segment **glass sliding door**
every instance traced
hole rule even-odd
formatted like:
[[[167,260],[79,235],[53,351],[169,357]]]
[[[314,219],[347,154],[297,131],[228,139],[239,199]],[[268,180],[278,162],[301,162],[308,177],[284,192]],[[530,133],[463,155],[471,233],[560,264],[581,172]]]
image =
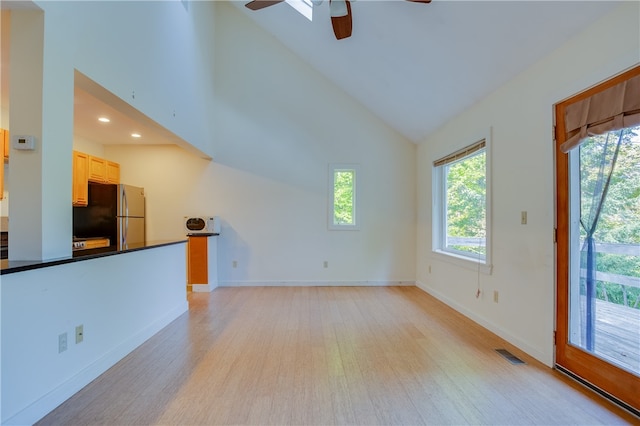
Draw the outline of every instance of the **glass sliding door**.
[[[638,67],[556,105],[556,136],[557,306],[556,365],[611,395],[632,410],[640,413],[640,68]]]

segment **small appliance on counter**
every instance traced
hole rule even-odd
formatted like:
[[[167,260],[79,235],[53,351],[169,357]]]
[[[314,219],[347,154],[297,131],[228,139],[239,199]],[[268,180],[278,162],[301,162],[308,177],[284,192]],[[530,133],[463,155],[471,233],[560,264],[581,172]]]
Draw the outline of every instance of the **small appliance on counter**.
[[[220,218],[217,216],[184,216],[184,229],[187,235],[212,234],[220,234]]]

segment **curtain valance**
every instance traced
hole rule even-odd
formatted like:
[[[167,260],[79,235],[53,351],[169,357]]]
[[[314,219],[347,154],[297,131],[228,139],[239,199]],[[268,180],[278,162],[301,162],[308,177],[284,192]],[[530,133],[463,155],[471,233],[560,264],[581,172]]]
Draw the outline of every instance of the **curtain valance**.
[[[565,153],[578,146],[585,139],[590,136],[601,134],[640,124],[640,75],[638,75],[582,100],[567,106],[565,110],[565,125],[566,129],[565,142],[560,146],[560,150]]]
[[[487,140],[483,139],[471,145],[461,149],[449,155],[438,160],[434,161],[434,166],[437,167],[455,162],[472,154],[483,149],[486,145],[486,141]]]

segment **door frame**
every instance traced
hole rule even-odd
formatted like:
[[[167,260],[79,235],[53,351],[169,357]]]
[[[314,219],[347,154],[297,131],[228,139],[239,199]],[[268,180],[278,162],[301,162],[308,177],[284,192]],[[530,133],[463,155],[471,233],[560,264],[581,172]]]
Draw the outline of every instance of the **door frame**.
[[[570,252],[570,228],[569,155],[562,152],[559,147],[565,140],[565,109],[569,105],[582,100],[640,74],[640,65],[563,101],[555,104],[555,162],[556,240],[556,321],[555,348],[555,366],[588,385],[640,417],[640,377],[635,375],[569,343],[569,311],[570,295],[569,290]]]

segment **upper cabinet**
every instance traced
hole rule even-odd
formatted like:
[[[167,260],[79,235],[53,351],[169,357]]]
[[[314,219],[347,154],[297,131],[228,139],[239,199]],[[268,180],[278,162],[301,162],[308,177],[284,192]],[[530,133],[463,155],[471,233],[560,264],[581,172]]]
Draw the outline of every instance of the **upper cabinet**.
[[[93,182],[104,183],[106,180],[106,160],[99,157],[89,156],[88,163],[89,165],[88,180]]]
[[[73,189],[72,202],[74,206],[88,206],[88,182],[107,184],[120,184],[120,164],[77,151],[73,151]]]
[[[88,184],[89,162],[89,156],[83,152],[73,151],[73,170],[72,199],[72,204],[75,206],[88,206]]]
[[[120,165],[117,163],[109,161],[106,161],[106,183],[119,184],[120,182]]]
[[[118,184],[120,183],[120,168],[119,164],[94,156],[89,156],[89,171],[88,180],[92,182]]]

